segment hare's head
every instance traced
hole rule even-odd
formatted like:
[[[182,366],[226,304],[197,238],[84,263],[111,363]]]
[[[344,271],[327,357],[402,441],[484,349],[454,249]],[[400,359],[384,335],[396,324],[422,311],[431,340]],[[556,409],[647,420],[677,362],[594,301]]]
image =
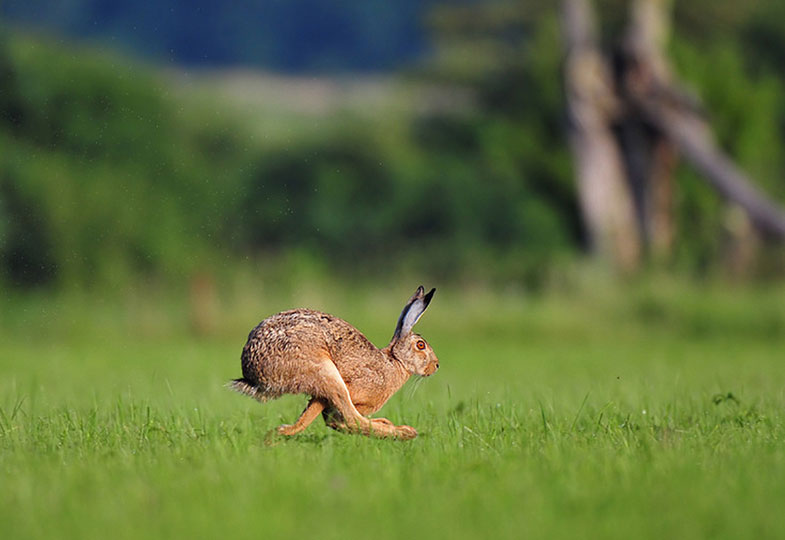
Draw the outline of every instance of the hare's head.
[[[424,288],[420,286],[404,307],[399,318],[394,334],[389,347],[392,354],[411,373],[423,376],[430,376],[439,368],[439,361],[430,345],[419,335],[411,331],[413,327],[428,306],[435,292],[435,288],[425,295]]]

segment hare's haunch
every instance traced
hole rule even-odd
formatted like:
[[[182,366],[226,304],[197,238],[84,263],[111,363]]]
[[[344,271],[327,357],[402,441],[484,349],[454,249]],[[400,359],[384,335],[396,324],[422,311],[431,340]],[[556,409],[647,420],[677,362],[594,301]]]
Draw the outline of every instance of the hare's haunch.
[[[439,362],[430,345],[411,329],[431,302],[435,289],[426,294],[421,285],[402,310],[392,339],[384,349],[377,348],[359,331],[347,322],[322,312],[300,309],[282,312],[265,319],[251,331],[241,356],[243,377],[230,382],[231,387],[260,401],[277,398],[284,394],[307,394],[312,398],[295,424],[279,426],[278,432],[285,435],[293,435],[302,431],[321,413],[328,426],[341,431],[408,440],[417,436],[416,430],[408,425],[397,426],[383,418],[368,418],[364,416],[376,412],[414,374],[428,377],[438,369]]]

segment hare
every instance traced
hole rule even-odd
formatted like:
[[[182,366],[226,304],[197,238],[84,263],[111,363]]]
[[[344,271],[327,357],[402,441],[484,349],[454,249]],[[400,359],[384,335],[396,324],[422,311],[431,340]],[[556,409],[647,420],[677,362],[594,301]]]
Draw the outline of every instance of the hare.
[[[383,349],[377,348],[359,331],[347,322],[328,314],[307,309],[297,309],[276,314],[264,320],[250,332],[241,357],[243,377],[230,382],[230,387],[262,402],[286,394],[308,394],[311,399],[295,424],[278,426],[277,431],[285,436],[302,432],[321,412],[328,427],[344,432],[412,440],[418,432],[408,425],[397,426],[385,418],[369,418],[365,416],[378,411],[385,403],[412,375],[430,376],[439,368],[439,362],[430,345],[420,336],[412,332],[412,328],[428,306],[436,290],[426,293],[421,285],[403,308],[390,343]]]

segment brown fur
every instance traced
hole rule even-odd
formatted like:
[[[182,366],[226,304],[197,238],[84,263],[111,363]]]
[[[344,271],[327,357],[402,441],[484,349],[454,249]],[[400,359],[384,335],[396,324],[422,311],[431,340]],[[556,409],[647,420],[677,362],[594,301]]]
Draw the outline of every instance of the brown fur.
[[[367,340],[363,334],[347,322],[328,314],[307,309],[299,309],[278,313],[264,320],[251,331],[241,357],[243,378],[230,382],[232,388],[262,402],[286,394],[306,394],[312,397],[296,424],[279,426],[279,434],[293,435],[302,431],[321,413],[329,426],[338,430],[382,437],[415,438],[418,432],[409,426],[397,426],[382,418],[369,419],[364,416],[376,412],[414,374],[429,376],[438,369],[438,360],[430,346],[418,335],[411,332],[411,328],[429,303],[434,291],[426,295],[420,286],[402,311],[395,335],[387,347],[379,349]]]

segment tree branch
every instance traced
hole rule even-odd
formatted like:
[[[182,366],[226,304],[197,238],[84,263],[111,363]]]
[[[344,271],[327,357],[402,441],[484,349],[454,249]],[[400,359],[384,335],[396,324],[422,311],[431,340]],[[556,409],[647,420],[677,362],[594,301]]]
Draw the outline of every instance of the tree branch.
[[[670,106],[661,99],[642,98],[637,103],[650,122],[668,136],[687,160],[691,162],[704,179],[711,185],[725,198],[737,204],[747,212],[752,223],[763,232],[785,240],[785,210],[770,199],[759,190],[745,173],[738,168],[733,161],[718,148],[704,122],[691,110]]]

